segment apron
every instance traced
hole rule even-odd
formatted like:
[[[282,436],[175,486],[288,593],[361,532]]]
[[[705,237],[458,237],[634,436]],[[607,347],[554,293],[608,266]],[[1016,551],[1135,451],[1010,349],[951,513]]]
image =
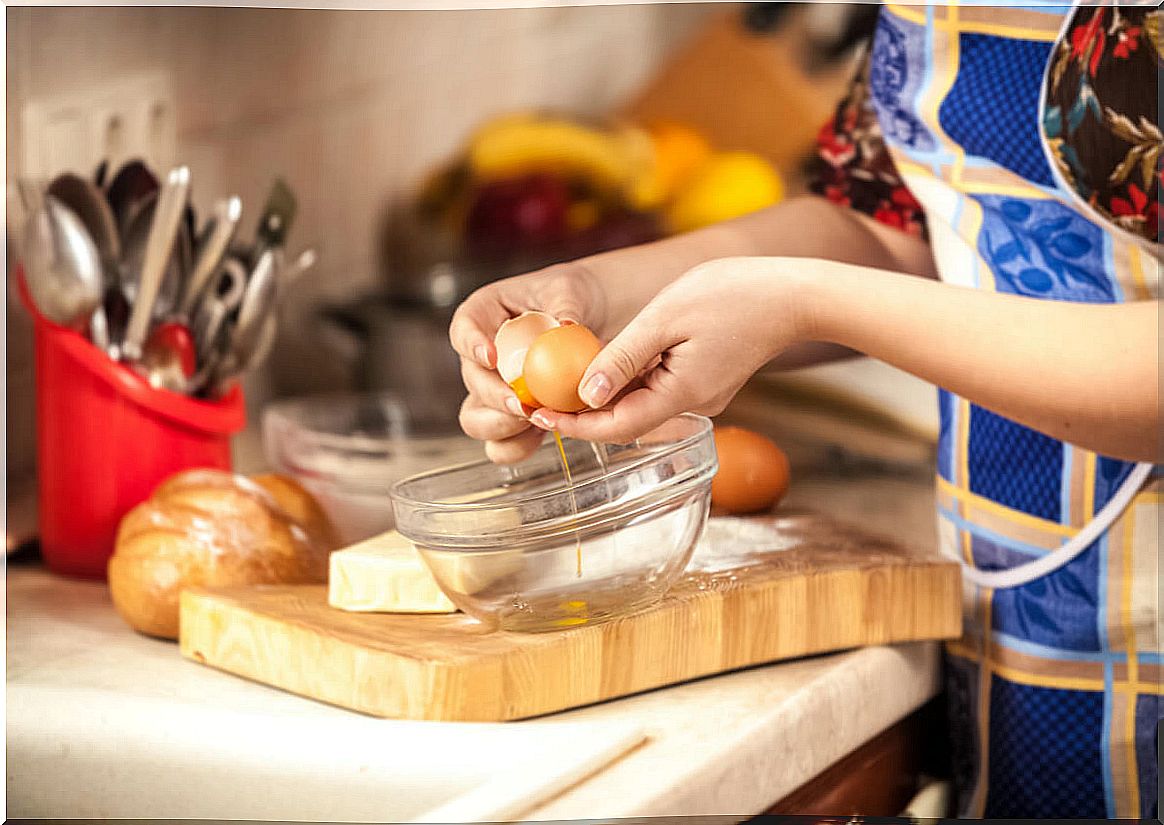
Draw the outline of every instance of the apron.
[[[964,636],[945,650],[958,816],[999,817],[1156,817],[1157,739],[1161,713],[1161,626],[1159,610],[1159,509],[1164,488],[1158,468],[1104,457],[1032,430],[941,390],[937,494],[941,549],[964,564]],[[1143,231],[1149,207],[1132,191],[1151,192],[1159,167],[1138,155],[1119,187],[1087,189],[1071,139],[1110,115],[1082,84],[1063,106],[1053,92],[1097,69],[1096,46],[1133,51],[1111,10],[1090,30],[1065,36],[1078,8],[1036,2],[1019,7],[886,5],[882,10],[864,83],[894,174],[869,163],[856,179],[839,171],[856,154],[876,155],[870,136],[838,137],[842,118],[821,133],[833,177],[816,190],[841,203],[879,202],[879,218],[927,236],[944,282],[1050,300],[1108,303],[1159,298],[1159,241]]]

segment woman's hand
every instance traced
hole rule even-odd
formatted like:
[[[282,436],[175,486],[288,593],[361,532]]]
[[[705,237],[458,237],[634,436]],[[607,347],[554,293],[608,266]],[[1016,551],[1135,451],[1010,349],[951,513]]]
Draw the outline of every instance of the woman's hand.
[[[711,273],[728,264],[716,259],[769,255],[796,256],[800,260],[825,257],[933,277],[933,263],[925,243],[820,198],[803,195],[741,218],[649,244],[615,250],[490,285],[473,294],[455,315],[449,336],[462,359],[463,374],[469,394],[461,410],[461,423],[467,434],[486,441],[486,452],[494,462],[515,462],[530,454],[541,441],[542,431],[530,427],[516,398],[495,372],[493,337],[501,323],[528,308],[584,323],[605,340],[629,324],[663,289],[689,271],[692,285],[699,283],[696,271]],[[734,305],[721,304],[722,289],[743,277],[742,270],[709,285],[709,310],[725,321],[739,315],[738,331],[751,338],[753,332],[742,319],[753,317],[756,297],[776,287],[762,278],[741,293],[731,286]],[[714,383],[729,372],[738,377],[745,354],[731,349],[720,363],[710,364],[708,379]],[[800,366],[837,355],[834,351],[798,347],[786,354],[787,365]],[[659,391],[672,382],[677,363],[665,362],[648,389]],[[670,348],[682,351],[681,363],[694,362],[690,348],[672,342],[655,353]],[[687,306],[690,302],[682,292],[672,292],[666,301]],[[786,307],[774,307],[775,317],[787,317]],[[705,401],[701,408],[711,410],[717,405]],[[787,331],[775,330],[775,342]],[[710,330],[719,337],[724,330]]]
[[[797,294],[796,258],[725,258],[698,265],[661,291],[596,357],[581,380],[580,396],[593,409],[573,415],[538,409],[530,418],[539,429],[556,430],[565,436],[600,442],[630,442],[681,412],[695,412],[711,416],[720,413],[754,372],[789,346],[806,337]]]
[[[543,431],[533,427],[516,396],[496,371],[496,352],[493,340],[500,325],[508,319],[528,310],[543,311],[560,320],[571,320],[585,325],[600,335],[605,322],[605,300],[602,290],[589,270],[582,262],[554,266],[532,273],[499,281],[477,290],[457,309],[450,326],[450,341],[460,357],[462,376],[469,393],[460,410],[460,424],[468,436],[484,441],[487,456],[497,463],[512,463],[525,458],[536,449],[544,436]]]

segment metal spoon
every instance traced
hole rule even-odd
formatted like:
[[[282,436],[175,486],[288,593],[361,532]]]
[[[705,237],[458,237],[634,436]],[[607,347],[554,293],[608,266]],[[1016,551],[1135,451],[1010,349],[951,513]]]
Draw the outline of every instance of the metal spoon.
[[[257,335],[236,343],[230,352],[221,360],[213,371],[212,380],[207,383],[213,387],[216,394],[221,391],[226,383],[249,370],[261,364],[269,354],[275,341],[278,327],[277,317],[272,314],[265,318]]]
[[[239,308],[238,319],[231,333],[231,351],[242,352],[250,352],[255,346],[263,330],[263,324],[274,308],[277,300],[279,285],[277,262],[277,250],[268,248],[261,255],[247,281],[246,290]]]
[[[221,380],[227,380],[232,377],[243,373],[262,364],[265,360],[273,346],[277,336],[278,322],[277,316],[272,313],[266,319],[259,335],[254,341],[252,348],[248,351],[234,351],[233,356],[233,372],[227,371]]]
[[[47,192],[74,212],[84,225],[93,241],[101,261],[103,280],[103,294],[118,287],[120,278],[119,263],[121,251],[120,239],[114,216],[102,192],[90,181],[76,174],[65,173],[53,180]],[[90,320],[90,337],[95,345],[109,352],[111,344],[110,326],[103,306],[99,305],[94,311]]]
[[[253,348],[249,353],[236,353],[238,372],[241,373],[258,366],[262,364],[265,360],[273,346],[277,336],[278,324],[278,317],[273,313],[266,318],[262,331]]]
[[[237,196],[217,202],[204,237],[199,245],[194,265],[185,285],[185,289],[179,307],[180,314],[190,317],[196,303],[214,274],[218,270],[237,229],[241,215],[241,201]]]
[[[129,221],[124,238],[123,269],[122,289],[131,304],[136,304],[138,298],[146,254],[158,211],[158,194],[148,196],[135,210]],[[174,243],[174,254],[167,259],[162,283],[159,290],[150,316],[155,319],[164,316],[175,308],[183,280],[182,273],[182,259],[185,248],[190,240],[181,221]]]
[[[110,181],[105,192],[123,238],[132,206],[146,197],[158,191],[160,182],[141,160],[128,161],[121,167]]]
[[[120,257],[121,245],[115,217],[105,197],[96,185],[81,176],[71,173],[65,173],[55,178],[49,185],[48,193],[75,212],[88,231],[100,255],[104,258],[115,261]]]
[[[94,312],[101,304],[103,295],[101,262],[92,240],[78,217],[51,195],[45,195],[42,202],[29,218],[25,231],[25,256],[26,280],[30,295],[39,312],[47,319],[57,324],[79,330],[88,324]]]
[[[206,383],[220,391],[226,382],[263,363],[273,347],[277,337],[278,323],[275,313],[280,288],[292,282],[315,264],[317,255],[314,249],[306,249],[289,265],[284,265],[282,246],[265,249],[261,255],[249,282],[247,293],[229,344],[229,349],[215,366]]]
[[[119,287],[106,288],[103,303],[103,311],[105,315],[112,344],[109,351],[111,357],[120,359],[120,343],[124,338],[131,308],[129,302],[124,293]]]
[[[122,354],[125,359],[136,360],[140,359],[155,307],[155,303],[166,275],[167,265],[173,251],[187,202],[190,183],[189,168],[183,166],[172,170],[160,192],[145,251],[139,287],[131,312]]]

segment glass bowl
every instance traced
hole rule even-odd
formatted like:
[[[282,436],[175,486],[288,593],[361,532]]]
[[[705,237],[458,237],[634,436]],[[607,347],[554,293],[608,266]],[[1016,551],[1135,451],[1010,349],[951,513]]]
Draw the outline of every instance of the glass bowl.
[[[415,408],[405,397],[390,392],[315,396],[274,402],[264,410],[262,425],[265,458],[275,471],[291,475],[313,493],[332,520],[346,545],[392,529],[395,523],[388,495],[393,482],[422,471],[479,458],[484,454],[480,443],[461,434],[454,413],[444,419],[436,418],[428,411]]]
[[[541,631],[604,621],[633,612],[659,600],[684,570],[707,519],[711,483],[717,464],[710,420],[685,413],[628,446],[563,442],[573,484],[567,485],[558,444],[549,438],[529,460],[516,465],[496,465],[484,460],[428,472],[399,481],[391,488],[397,530],[413,542],[441,588],[459,609],[494,629]]]

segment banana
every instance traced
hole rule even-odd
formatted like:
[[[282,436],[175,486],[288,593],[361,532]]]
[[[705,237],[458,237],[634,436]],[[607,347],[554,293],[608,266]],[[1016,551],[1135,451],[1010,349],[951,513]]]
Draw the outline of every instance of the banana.
[[[475,178],[492,179],[537,171],[544,171],[570,177],[582,177],[600,189],[626,191],[652,168],[652,146],[649,137],[639,129],[628,127],[605,131],[584,126],[568,120],[521,114],[499,118],[482,126],[470,140],[467,152],[468,165]]]

